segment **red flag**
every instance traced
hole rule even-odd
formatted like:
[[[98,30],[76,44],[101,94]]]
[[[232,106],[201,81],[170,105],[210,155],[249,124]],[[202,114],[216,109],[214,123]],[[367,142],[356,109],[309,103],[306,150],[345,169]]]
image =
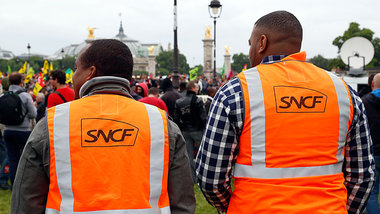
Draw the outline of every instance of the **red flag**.
[[[37,81],[40,86],[43,87],[45,86],[44,79],[43,81],[43,76],[42,71],[38,77]]]
[[[231,79],[233,77],[233,73],[232,69],[231,69],[227,77],[227,80]]]

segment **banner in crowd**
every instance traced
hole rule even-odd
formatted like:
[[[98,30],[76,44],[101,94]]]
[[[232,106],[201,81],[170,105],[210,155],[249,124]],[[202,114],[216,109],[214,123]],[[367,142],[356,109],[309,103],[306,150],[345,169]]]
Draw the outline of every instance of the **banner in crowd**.
[[[26,60],[23,66],[22,66],[18,72],[22,74],[24,74],[26,72],[27,68],[27,62]]]
[[[189,80],[192,81],[196,79],[198,75],[198,67],[195,67],[195,68],[189,71],[190,76]]]
[[[72,83],[73,70],[70,68],[68,68],[65,73],[66,73],[66,84]]]
[[[47,74],[47,73],[49,69],[49,64],[47,60],[45,60],[44,63],[43,67],[42,72],[44,75]]]
[[[43,74],[41,73],[40,73],[37,79],[37,83],[36,81],[35,86],[33,90],[33,93],[36,97],[37,95],[41,89],[45,86],[43,78]]]
[[[33,68],[31,66],[28,72],[26,77],[25,78],[24,82],[25,84],[29,83],[32,78],[34,73],[35,73]]]

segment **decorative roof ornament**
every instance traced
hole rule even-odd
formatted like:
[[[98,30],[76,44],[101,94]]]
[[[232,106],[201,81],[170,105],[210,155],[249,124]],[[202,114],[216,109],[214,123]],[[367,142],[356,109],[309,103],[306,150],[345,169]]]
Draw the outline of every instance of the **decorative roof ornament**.
[[[120,21],[119,33],[115,36],[117,37],[121,40],[122,40],[127,37],[124,33],[124,30],[122,25],[122,21]]]
[[[211,28],[212,27],[208,26],[206,28],[205,34],[205,38],[208,39],[212,38],[211,35]]]
[[[224,46],[225,50],[225,55],[230,55],[230,51],[231,47],[229,46]]]
[[[98,28],[94,27],[90,28],[92,27],[88,27],[89,35],[88,34],[88,39],[94,39],[95,38],[94,35],[94,30]]]

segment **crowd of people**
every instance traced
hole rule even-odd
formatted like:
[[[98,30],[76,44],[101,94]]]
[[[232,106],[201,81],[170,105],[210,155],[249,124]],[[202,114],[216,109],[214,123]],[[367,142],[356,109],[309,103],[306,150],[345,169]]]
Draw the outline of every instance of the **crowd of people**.
[[[178,88],[173,87],[173,76],[133,78],[133,59],[129,47],[117,40],[95,40],[82,49],[76,61],[73,84],[66,84],[65,71],[53,70],[47,74],[44,86],[36,96],[32,89],[36,80],[25,86],[22,74],[15,72],[1,80],[2,90],[17,93],[25,107],[25,116],[19,125],[4,125],[0,142],[0,159],[2,167],[0,175],[0,189],[12,188],[11,213],[136,213],[195,213],[194,185],[198,184],[208,202],[221,213],[361,213],[366,207],[369,214],[378,213],[379,169],[379,132],[380,74],[375,75],[369,84],[373,90],[360,99],[358,94],[336,76],[307,62],[305,52],[300,52],[302,37],[302,26],[294,15],[285,11],[277,11],[261,17],[255,24],[251,35],[249,55],[252,67],[229,80],[208,78],[202,75],[191,81],[181,76]],[[234,190],[230,187],[234,178]]]

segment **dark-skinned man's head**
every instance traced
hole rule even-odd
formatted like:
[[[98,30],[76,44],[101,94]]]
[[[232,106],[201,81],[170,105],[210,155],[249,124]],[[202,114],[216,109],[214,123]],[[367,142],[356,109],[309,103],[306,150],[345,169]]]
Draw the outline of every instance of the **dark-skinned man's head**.
[[[250,46],[249,57],[252,67],[254,67],[261,63],[261,62],[266,56],[275,55],[287,55],[299,52],[301,48],[302,38],[302,27],[300,23],[296,17],[292,14],[286,11],[276,11],[266,15],[262,17],[255,23],[249,42]]]
[[[75,98],[79,98],[79,91],[82,85],[87,81],[95,77],[104,76],[112,76],[124,78],[130,81],[132,77],[133,65],[133,58],[131,52],[127,46],[122,42],[118,40],[110,39],[102,39],[100,40],[96,40],[92,42],[82,49],[75,63],[76,70],[73,76],[73,82],[75,94]]]

